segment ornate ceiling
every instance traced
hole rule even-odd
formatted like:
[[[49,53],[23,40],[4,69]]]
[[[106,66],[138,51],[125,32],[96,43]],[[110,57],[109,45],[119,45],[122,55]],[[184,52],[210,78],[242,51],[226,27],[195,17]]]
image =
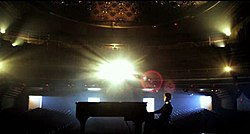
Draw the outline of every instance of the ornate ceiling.
[[[151,37],[156,38],[161,40],[164,34],[173,39],[172,35],[183,34],[196,34],[193,37],[203,34],[216,30],[211,28],[211,23],[215,22],[212,17],[228,16],[230,13],[226,11],[230,9],[235,2],[207,1],[31,1],[9,2],[1,2],[2,17],[7,22],[8,20],[9,30],[14,32],[16,37],[18,33],[29,32],[30,36],[32,33],[41,34],[39,38],[49,36],[47,35],[63,36],[63,34],[69,34],[75,37],[86,37],[88,38],[94,35],[106,36],[105,33],[111,35],[121,35],[120,33],[128,35],[128,30],[130,35],[137,35],[135,36],[145,35],[150,36],[149,40],[152,40]],[[122,28],[126,30],[116,30],[96,29],[100,27],[103,28]],[[216,11],[219,9],[223,9],[223,11]],[[57,37],[63,39],[66,37]],[[141,34],[140,31],[144,31]]]
[[[65,18],[86,23],[93,25],[106,27],[117,28],[126,28],[138,26],[155,25],[166,23],[172,23],[178,20],[183,19],[190,17],[194,17],[199,14],[205,11],[219,3],[218,1],[211,1],[213,2],[205,1],[52,1],[50,2],[32,2],[31,4],[40,10],[49,12],[57,16]]]

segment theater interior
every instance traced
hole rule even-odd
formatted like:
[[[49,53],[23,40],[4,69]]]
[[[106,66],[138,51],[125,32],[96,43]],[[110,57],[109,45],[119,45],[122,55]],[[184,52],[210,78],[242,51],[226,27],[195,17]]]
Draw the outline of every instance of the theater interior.
[[[203,134],[208,133],[222,134],[241,133],[247,131],[250,118],[250,45],[250,3],[246,1],[79,1],[0,1],[0,133],[39,134],[134,134],[143,133],[145,114],[159,109],[164,104],[163,94],[167,92],[172,94],[171,102],[173,106],[170,123],[167,132],[172,134],[179,133]],[[157,134],[160,128],[156,128],[152,133]]]

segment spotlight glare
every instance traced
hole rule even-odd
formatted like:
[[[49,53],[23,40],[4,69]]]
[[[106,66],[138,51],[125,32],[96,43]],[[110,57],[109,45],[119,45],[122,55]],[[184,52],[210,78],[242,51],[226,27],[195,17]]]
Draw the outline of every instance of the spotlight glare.
[[[108,63],[106,63],[101,65],[99,69],[98,76],[99,78],[108,80],[112,82],[119,83],[125,80],[130,79],[128,80],[135,79],[134,75],[135,73],[133,65],[128,62],[129,61],[123,60],[116,60]]]
[[[229,27],[227,27],[223,29],[223,33],[227,36],[230,36],[231,35],[231,31]]]
[[[13,44],[12,42],[12,46],[18,46],[18,43],[14,42]]]
[[[1,27],[0,33],[4,34],[5,32],[6,34],[6,29],[2,28]]]
[[[17,38],[14,42],[13,44],[12,42],[12,46],[15,46],[13,47],[18,46],[24,43],[24,40],[20,38]]]
[[[232,70],[232,68],[228,66],[226,66],[225,68],[224,66],[224,71],[227,72],[231,72]]]

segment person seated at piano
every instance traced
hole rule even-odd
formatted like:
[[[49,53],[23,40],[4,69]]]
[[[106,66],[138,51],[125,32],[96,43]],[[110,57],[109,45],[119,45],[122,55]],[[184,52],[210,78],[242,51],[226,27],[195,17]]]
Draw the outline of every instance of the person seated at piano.
[[[163,127],[164,128],[168,128],[169,126],[170,120],[170,116],[172,112],[173,108],[172,103],[171,105],[171,101],[172,95],[169,93],[164,93],[164,102],[165,102],[163,106],[160,109],[153,112],[148,113],[152,115],[159,114],[159,118],[155,119],[153,118],[149,118],[149,119],[145,121],[144,130],[144,134],[150,134],[153,130],[160,129]],[[163,133],[165,132],[160,132]],[[161,129],[160,131],[162,131]]]

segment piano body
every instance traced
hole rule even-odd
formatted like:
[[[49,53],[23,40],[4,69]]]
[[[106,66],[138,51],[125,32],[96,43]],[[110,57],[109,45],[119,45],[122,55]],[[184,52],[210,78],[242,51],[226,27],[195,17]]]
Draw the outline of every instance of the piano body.
[[[141,134],[142,124],[149,116],[149,115],[146,109],[146,103],[144,102],[76,102],[76,117],[79,121],[81,126],[81,134],[85,133],[85,126],[86,122],[89,117],[124,117],[125,122],[126,121],[133,121],[135,126],[135,133],[137,134]]]

